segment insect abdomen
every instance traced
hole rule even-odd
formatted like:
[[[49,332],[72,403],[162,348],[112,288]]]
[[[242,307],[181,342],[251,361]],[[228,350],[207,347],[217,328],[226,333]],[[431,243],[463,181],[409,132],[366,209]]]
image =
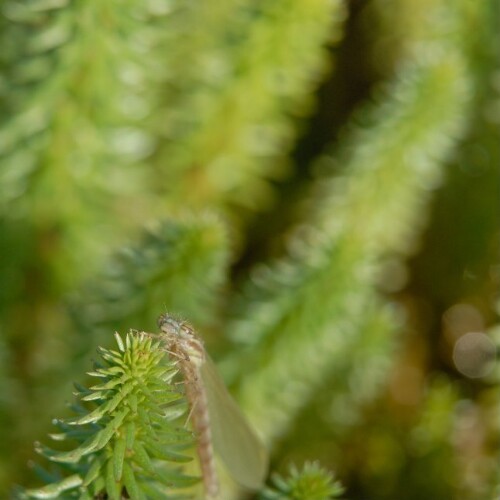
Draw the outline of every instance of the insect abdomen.
[[[183,367],[185,379],[185,385],[186,395],[190,408],[190,415],[193,429],[197,436],[197,449],[204,486],[208,498],[213,499],[217,497],[219,488],[218,479],[216,470],[210,425],[210,419],[206,392],[201,382],[198,370],[191,365]]]

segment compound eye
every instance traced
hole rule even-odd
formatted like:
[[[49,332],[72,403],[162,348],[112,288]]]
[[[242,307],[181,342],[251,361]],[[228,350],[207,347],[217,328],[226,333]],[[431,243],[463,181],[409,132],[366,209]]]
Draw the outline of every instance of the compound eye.
[[[157,326],[161,329],[164,324],[165,324],[166,320],[166,318],[164,314],[163,314],[159,316],[157,320]]]

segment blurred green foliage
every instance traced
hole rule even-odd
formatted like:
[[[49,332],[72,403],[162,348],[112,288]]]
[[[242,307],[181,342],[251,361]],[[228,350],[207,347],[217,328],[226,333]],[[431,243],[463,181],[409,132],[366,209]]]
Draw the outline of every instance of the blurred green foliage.
[[[298,470],[295,466],[290,467],[289,476],[285,478],[277,474],[273,476],[273,488],[267,488],[262,495],[262,500],[322,500],[332,498],[339,498],[343,492],[343,488],[338,482],[334,481],[332,474],[324,470],[315,462],[306,462],[302,470]]]
[[[494,363],[498,344],[498,216],[500,148],[500,5],[494,0],[329,0],[182,2],[175,0],[120,1],[0,0],[0,117],[0,497],[7,497],[15,484],[41,485],[26,465],[33,457],[33,442],[49,433],[51,416],[63,417],[72,379],[80,381],[95,348],[112,346],[114,331],[155,330],[155,316],[169,309],[189,319],[197,326],[244,410],[271,450],[273,470],[285,473],[291,464],[318,460],[342,481],[347,499],[382,498],[490,499],[499,495],[498,367]],[[280,479],[268,493],[278,495],[312,470],[297,468],[290,479]]]

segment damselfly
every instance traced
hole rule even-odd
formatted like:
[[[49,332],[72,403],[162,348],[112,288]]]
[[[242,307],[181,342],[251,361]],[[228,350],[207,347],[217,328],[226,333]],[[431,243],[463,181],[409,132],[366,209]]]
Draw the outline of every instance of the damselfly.
[[[178,320],[167,313],[159,317],[158,324],[161,331],[161,337],[166,349],[177,363],[183,378],[186,396],[189,406],[191,424],[197,436],[197,450],[205,491],[208,498],[217,498],[219,486],[213,451],[214,447],[231,476],[240,484],[249,489],[256,490],[261,487],[267,471],[268,459],[267,452],[259,439],[248,423],[228,391],[214,364],[206,352],[202,341],[187,322]]]

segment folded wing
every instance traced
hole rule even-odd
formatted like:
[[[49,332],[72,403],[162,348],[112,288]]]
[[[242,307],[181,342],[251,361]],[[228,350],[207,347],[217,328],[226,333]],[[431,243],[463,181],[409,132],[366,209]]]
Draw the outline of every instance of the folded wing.
[[[207,393],[210,421],[210,426],[215,450],[222,460],[230,474],[238,483],[247,488],[254,490],[260,489],[266,477],[268,465],[268,453],[260,440],[245,418],[240,409],[228,391],[214,364],[207,356],[201,367],[201,376]]]

